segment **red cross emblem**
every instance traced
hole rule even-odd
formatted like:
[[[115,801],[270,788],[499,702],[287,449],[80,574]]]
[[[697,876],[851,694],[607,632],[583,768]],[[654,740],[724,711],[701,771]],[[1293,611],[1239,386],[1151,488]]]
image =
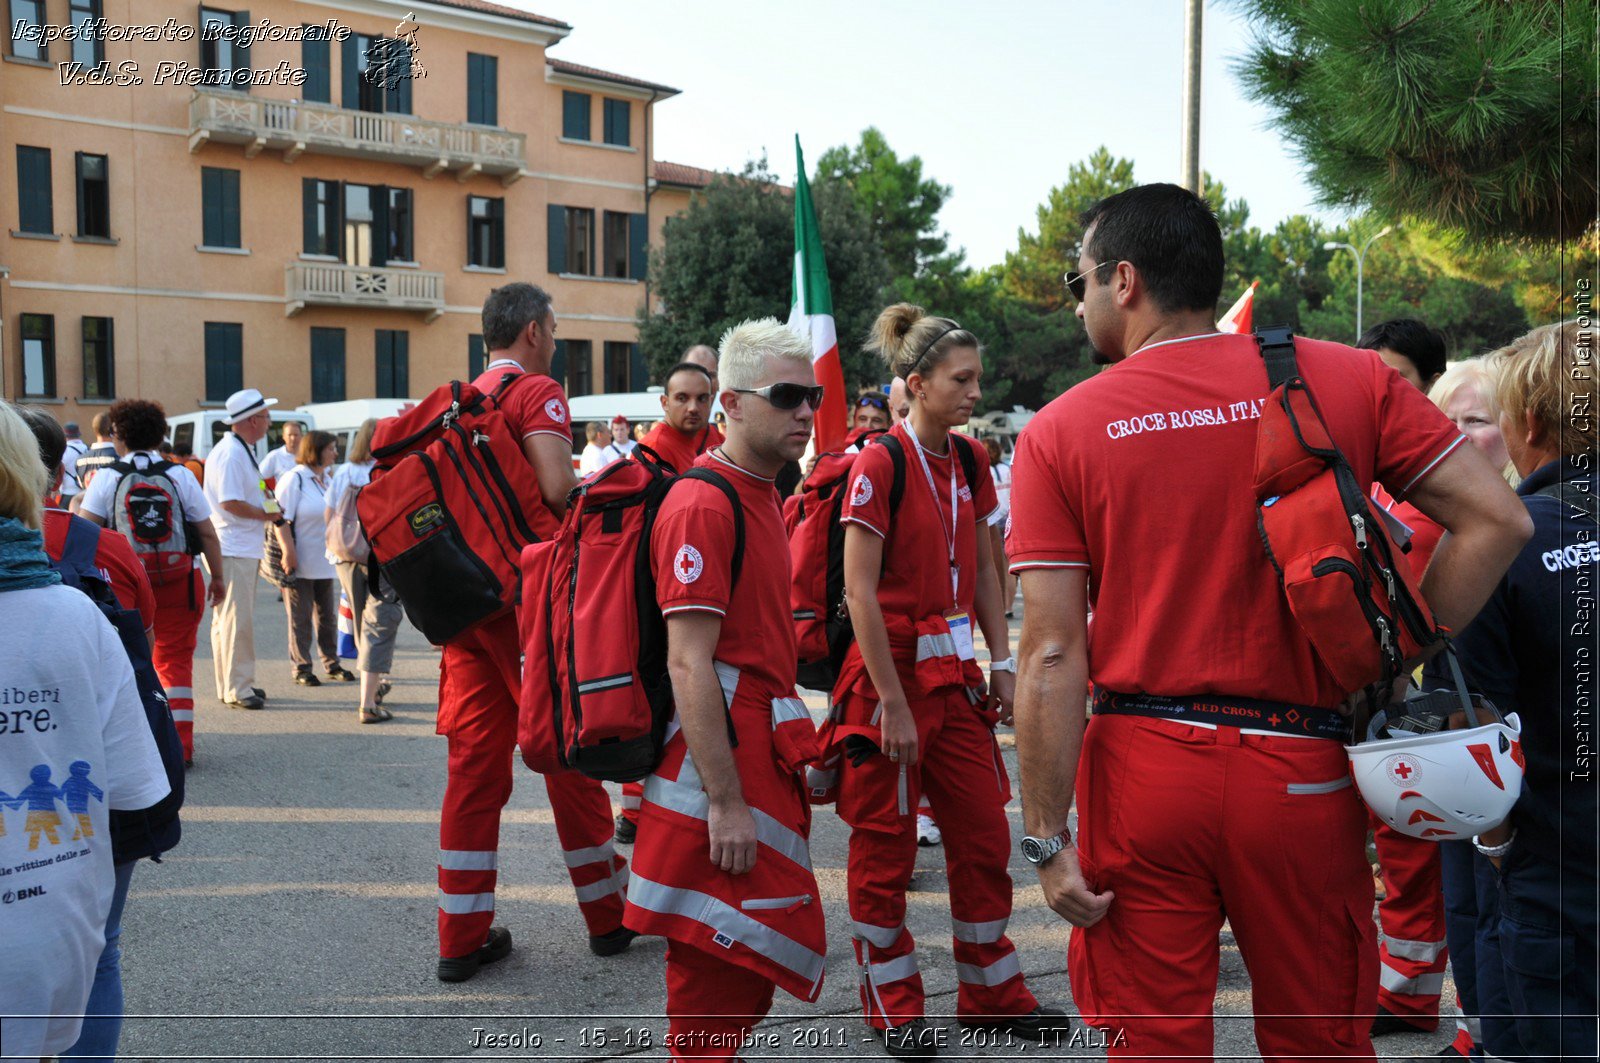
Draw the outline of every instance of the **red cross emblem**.
[[[1403,761],[1396,764],[1394,772],[1403,779],[1407,779],[1414,773],[1414,769]]]
[[[1398,787],[1404,788],[1420,780],[1422,773],[1421,765],[1406,754],[1396,754],[1385,761],[1383,767],[1390,780]]]
[[[674,559],[674,574],[680,583],[687,585],[697,580],[703,571],[703,558],[699,551],[687,543],[681,546]]]

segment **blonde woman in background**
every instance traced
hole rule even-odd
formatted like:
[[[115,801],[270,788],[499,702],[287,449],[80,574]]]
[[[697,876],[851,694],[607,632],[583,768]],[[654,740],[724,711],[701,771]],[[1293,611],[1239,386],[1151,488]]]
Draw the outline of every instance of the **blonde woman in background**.
[[[1428,397],[1489,460],[1505,477],[1513,487],[1520,479],[1510,458],[1499,424],[1500,410],[1495,397],[1494,381],[1484,358],[1474,357],[1451,362],[1428,391]]]

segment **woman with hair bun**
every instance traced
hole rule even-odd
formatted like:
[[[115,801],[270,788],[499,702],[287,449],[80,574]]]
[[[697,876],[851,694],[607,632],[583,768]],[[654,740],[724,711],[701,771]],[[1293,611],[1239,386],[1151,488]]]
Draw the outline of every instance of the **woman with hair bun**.
[[[1070,1028],[1064,1012],[1041,1007],[1023,982],[1019,957],[1004,931],[1011,911],[1009,782],[992,730],[1010,719],[1015,672],[986,522],[998,505],[986,458],[976,441],[949,430],[968,421],[981,392],[982,354],[978,338],[955,322],[904,303],[889,307],[876,319],[870,344],[907,388],[911,414],[856,457],[843,513],[845,594],[856,638],[842,665],[823,737],[831,752],[842,752],[837,811],[852,828],[848,867],[848,892],[866,1021],[892,1056],[927,1059],[936,1052],[937,1034],[924,1019],[924,992],[912,937],[905,925],[906,891],[916,860],[918,799],[925,793],[943,829],[959,987],[956,1008],[960,1023],[1036,1037]],[[979,626],[993,655],[988,691],[973,652],[973,622]]]

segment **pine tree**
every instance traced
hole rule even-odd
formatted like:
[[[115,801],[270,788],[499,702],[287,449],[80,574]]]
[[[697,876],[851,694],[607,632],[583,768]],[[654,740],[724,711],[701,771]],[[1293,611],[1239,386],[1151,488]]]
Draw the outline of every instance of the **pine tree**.
[[[1258,24],[1252,49],[1235,67],[1250,94],[1276,111],[1284,133],[1302,156],[1320,199],[1327,205],[1372,209],[1380,215],[1428,222],[1483,243],[1527,236],[1542,241],[1574,240],[1596,221],[1597,85],[1595,54],[1596,0],[1234,0]]]

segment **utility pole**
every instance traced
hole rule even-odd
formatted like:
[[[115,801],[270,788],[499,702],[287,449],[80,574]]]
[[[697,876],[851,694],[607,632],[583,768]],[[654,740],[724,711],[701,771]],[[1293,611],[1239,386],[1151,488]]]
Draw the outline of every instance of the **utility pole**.
[[[1197,195],[1202,194],[1199,153],[1201,106],[1201,59],[1203,0],[1186,0],[1187,14],[1185,40],[1185,75],[1183,141],[1183,185]]]
[[[1388,226],[1367,239],[1359,250],[1350,243],[1331,241],[1325,242],[1323,246],[1325,250],[1334,250],[1342,248],[1350,251],[1355,258],[1357,271],[1356,330],[1356,336],[1358,343],[1363,331],[1363,302],[1364,258],[1373,243],[1393,231],[1394,226]]]

